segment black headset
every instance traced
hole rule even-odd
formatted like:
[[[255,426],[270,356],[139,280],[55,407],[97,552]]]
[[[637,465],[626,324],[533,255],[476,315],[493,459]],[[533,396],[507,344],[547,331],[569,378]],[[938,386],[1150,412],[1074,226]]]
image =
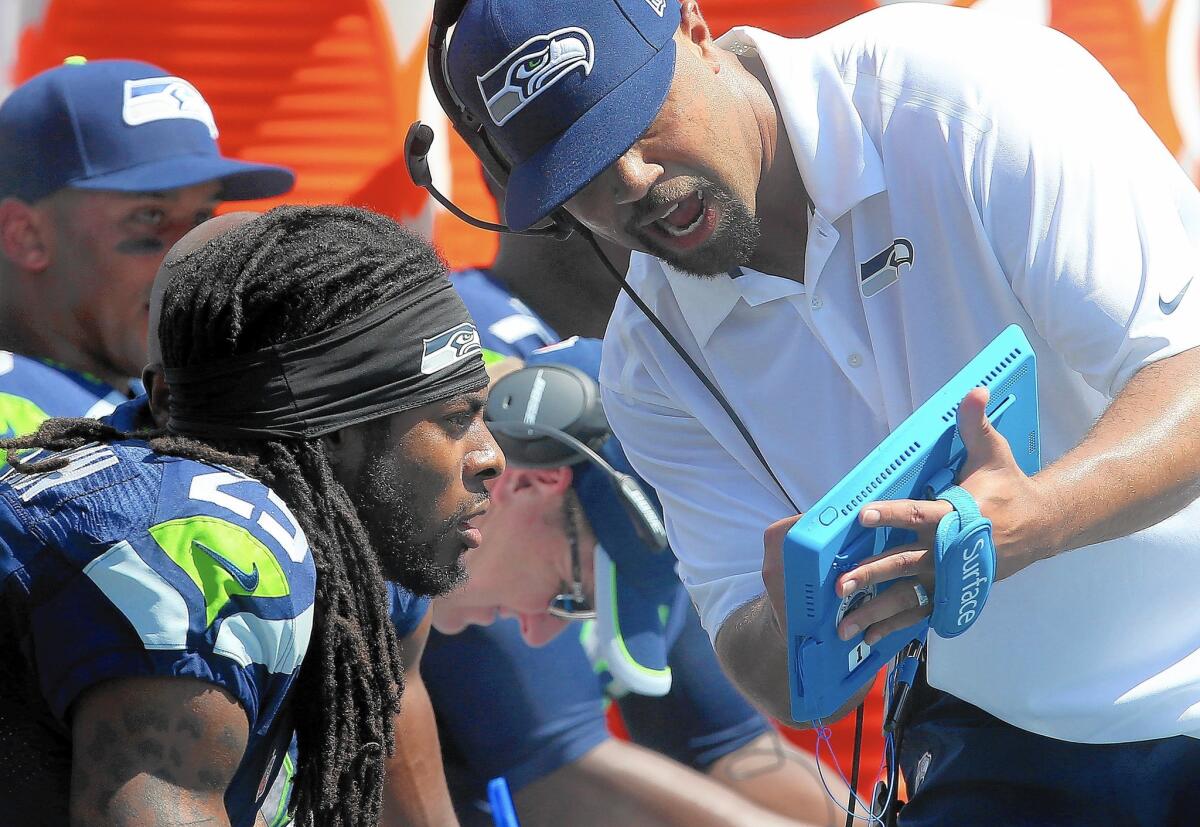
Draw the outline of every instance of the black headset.
[[[602,407],[598,384],[584,372],[572,366],[548,363],[530,364],[499,379],[490,390],[485,416],[489,428],[513,465],[532,467],[554,467],[590,462],[608,477],[640,540],[653,551],[662,552],[668,548],[667,535],[660,512],[634,477],[615,468],[599,452],[612,435]]]
[[[457,21],[470,0],[435,0],[427,53],[428,74],[435,96],[456,130],[485,168],[487,174],[503,188],[507,187],[511,165],[488,136],[481,122],[470,113],[451,86],[446,64],[446,38],[449,30]],[[434,187],[427,157],[434,139],[433,129],[419,120],[411,125],[406,136],[404,147],[406,165],[414,183],[427,190],[436,201],[461,220],[478,228],[499,233],[518,234],[507,226],[478,219],[461,210]],[[539,227],[529,229],[520,234],[547,236],[563,240],[582,227],[565,209],[559,208]]]
[[[542,226],[518,232],[505,225],[488,222],[471,216],[456,206],[434,186],[427,158],[434,139],[432,128],[418,120],[410,127],[405,140],[405,162],[413,182],[427,190],[436,201],[461,220],[478,228],[500,233],[523,234],[565,239],[576,231],[588,242],[622,290],[650,321],[722,408],[796,513],[803,512],[788,493],[742,420],[725,397],[657,316],[631,288],[605,255],[592,233],[561,207],[553,211]],[[506,186],[512,166],[488,136],[482,122],[471,114],[452,88],[446,64],[446,42],[449,31],[459,19],[469,0],[435,0],[427,50],[428,73],[434,93],[453,126],[482,164],[489,175],[502,187]]]

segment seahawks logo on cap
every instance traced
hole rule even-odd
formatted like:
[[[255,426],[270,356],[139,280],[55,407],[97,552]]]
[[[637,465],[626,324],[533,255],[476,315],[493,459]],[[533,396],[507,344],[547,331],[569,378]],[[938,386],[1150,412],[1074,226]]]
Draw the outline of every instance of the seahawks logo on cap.
[[[464,322],[436,336],[423,340],[424,347],[421,365],[421,374],[430,375],[448,367],[465,358],[482,351],[480,340],[476,327],[471,322]]]
[[[593,68],[594,54],[592,38],[586,30],[574,26],[531,38],[510,53],[498,64],[477,79],[480,91],[491,118],[497,126],[502,126],[538,96],[578,69],[586,78]]]
[[[199,121],[207,127],[211,137],[216,140],[218,132],[211,109],[198,90],[189,82],[177,77],[157,77],[125,81],[122,116],[125,123],[134,126],[160,120],[177,119],[190,119]]]

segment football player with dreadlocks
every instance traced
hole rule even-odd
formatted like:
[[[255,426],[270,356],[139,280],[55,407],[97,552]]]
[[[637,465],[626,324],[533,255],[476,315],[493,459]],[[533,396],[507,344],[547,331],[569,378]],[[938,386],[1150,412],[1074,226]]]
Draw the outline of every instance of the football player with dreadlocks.
[[[49,420],[35,435],[3,443],[8,449],[26,449],[0,483],[0,753],[12,757],[0,791],[0,812],[22,812],[31,823],[251,825],[294,731],[300,744],[294,791],[297,824],[376,824],[403,676],[384,578],[423,594],[441,593],[462,579],[461,554],[480,540],[471,522],[487,505],[486,481],[502,471],[503,459],[480,417],[486,380],[476,332],[432,248],[391,221],[357,209],[283,207],[261,216],[235,214],[206,223],[185,237],[167,258],[151,298],[151,364],[143,375],[150,396],[122,405],[109,420]]]

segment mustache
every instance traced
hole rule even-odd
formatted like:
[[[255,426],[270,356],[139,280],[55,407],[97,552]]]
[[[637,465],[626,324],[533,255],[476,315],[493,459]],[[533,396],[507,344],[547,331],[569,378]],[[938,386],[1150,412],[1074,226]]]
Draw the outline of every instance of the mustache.
[[[461,504],[449,518],[445,520],[435,535],[439,539],[457,529],[458,524],[466,519],[467,515],[490,501],[490,494],[485,492],[468,501]]]

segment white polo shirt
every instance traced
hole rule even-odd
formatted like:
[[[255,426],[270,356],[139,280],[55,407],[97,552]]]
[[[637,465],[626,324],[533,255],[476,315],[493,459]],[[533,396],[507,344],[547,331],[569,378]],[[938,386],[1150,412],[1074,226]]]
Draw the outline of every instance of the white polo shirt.
[[[640,253],[631,260],[630,283],[732,402],[796,503],[806,509],[1011,322],[1022,326],[1038,358],[1043,465],[1077,444],[1111,399],[1142,366],[1200,344],[1200,286],[1186,289],[1200,269],[1200,195],[1114,82],[1078,45],[1049,29],[1034,28],[982,11],[904,4],[871,12],[808,40],[788,40],[754,29],[735,29],[719,41],[728,50],[757,49],[768,71],[799,169],[813,203],[803,283],[747,270],[739,277],[695,278]],[[1200,507],[1192,507],[1137,535],[1042,561],[998,584],[975,627],[952,642],[930,636],[929,680],[1025,730],[1083,743],[1139,740],[1200,731]],[[682,577],[712,638],[732,611],[761,593],[762,531],[793,511],[719,406],[634,305],[622,295],[606,334],[602,378],[607,415],[633,465],[659,491]],[[868,263],[892,248],[913,258],[889,273]]]

